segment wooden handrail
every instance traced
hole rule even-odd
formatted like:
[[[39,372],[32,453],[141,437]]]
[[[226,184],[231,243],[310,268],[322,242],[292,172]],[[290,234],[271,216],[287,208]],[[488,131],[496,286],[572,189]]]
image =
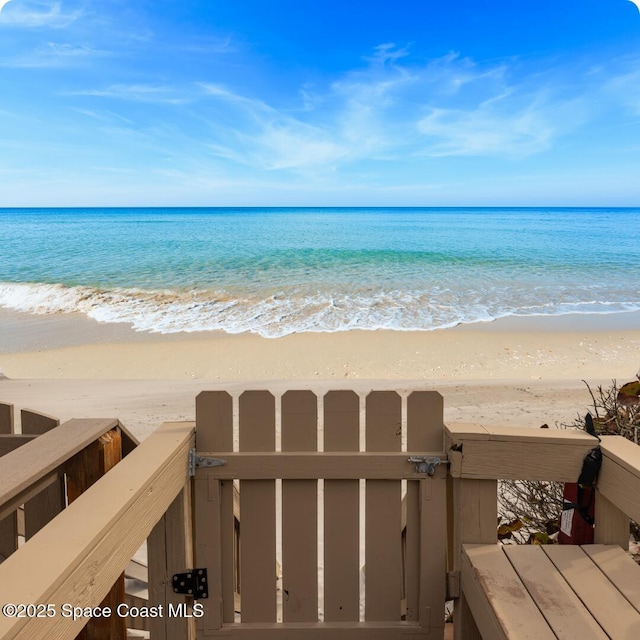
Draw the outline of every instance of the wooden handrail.
[[[512,427],[486,427],[476,424],[449,424],[445,428],[447,454],[451,463],[450,472],[453,478],[534,480],[564,482],[575,482],[579,476],[585,454],[599,444],[597,439],[584,432],[576,430],[550,429],[532,429]]]
[[[92,442],[111,429],[121,425],[114,419],[74,419],[66,422],[55,429],[41,435],[30,442],[3,456],[0,466],[0,520],[54,481],[62,465]]]
[[[62,604],[80,607],[97,607],[130,559],[188,481],[188,453],[195,440],[193,423],[165,423],[126,458],[85,492],[57,517],[0,566],[0,603],[44,603],[53,605],[56,615],[50,618],[14,618],[0,617],[0,639],[36,640],[54,637],[73,638],[88,620],[84,617],[74,618],[61,616]],[[38,441],[50,435],[45,434]]]
[[[603,436],[601,446],[603,457],[603,462],[598,481],[598,491],[606,498],[628,516],[636,521],[640,521],[640,446],[620,436]]]

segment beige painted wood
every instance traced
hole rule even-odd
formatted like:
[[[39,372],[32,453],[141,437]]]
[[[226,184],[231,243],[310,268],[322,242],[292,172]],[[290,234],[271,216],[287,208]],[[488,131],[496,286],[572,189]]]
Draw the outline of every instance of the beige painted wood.
[[[602,630],[542,549],[540,545],[504,545],[502,549],[530,595],[556,635],[564,640],[607,640],[608,636]]]
[[[283,622],[312,622],[318,620],[317,508],[318,480],[285,480],[282,484],[282,556]],[[318,403],[317,397],[310,391],[288,391],[281,397],[281,447],[283,451],[317,451]]]
[[[614,505],[635,521],[640,521],[640,458],[637,445],[619,436],[609,436],[603,438],[602,448],[603,456],[603,461],[598,480],[598,491]]]
[[[53,431],[48,432],[3,457],[0,467],[0,518],[13,509],[32,497],[56,478],[58,468],[89,444],[111,429],[120,425],[116,419],[75,419],[68,421]]]
[[[60,422],[57,418],[38,412],[27,409],[21,409],[21,431],[24,433],[39,435],[45,433],[58,426]]]
[[[212,456],[226,460],[226,465],[202,468],[198,471],[217,479],[242,478],[246,480],[291,479],[313,479],[322,478],[334,480],[369,478],[376,480],[398,480],[403,479],[420,480],[424,475],[417,472],[415,464],[408,463],[408,457],[415,455],[432,455],[446,461],[444,452],[423,452],[358,453],[338,452],[309,453],[297,452],[268,453],[197,452],[201,455]],[[447,472],[445,464],[437,466],[434,477],[445,477]]]
[[[222,630],[221,637],[239,638],[253,640],[352,640],[356,638],[364,640],[391,640],[395,639],[410,640],[424,640],[426,636],[418,625],[402,622],[394,623],[378,623],[374,622],[352,623],[345,622],[341,623],[318,622],[311,623],[249,624],[225,625]]]
[[[33,435],[19,434],[0,434],[0,457],[35,439],[37,436]]]
[[[407,450],[412,451],[444,451],[443,396],[435,391],[414,391],[407,397]]]
[[[400,603],[402,595],[401,516],[401,487],[399,481],[379,480],[366,480],[365,551],[365,621],[391,621],[400,619]],[[366,452],[401,451],[401,400],[399,395],[392,391],[374,391],[367,396],[365,412],[366,418],[365,426]]]
[[[168,616],[168,605],[191,604],[192,600],[187,596],[173,593],[172,575],[194,569],[191,503],[191,482],[186,482],[183,489],[171,504],[167,511],[153,529],[148,540],[149,580],[149,602],[152,606],[163,605],[164,616],[149,619],[149,625],[153,640],[193,640],[195,636],[195,618]]]
[[[579,546],[565,545],[543,545],[543,549],[571,587],[606,633],[616,640],[637,640],[640,636],[640,613],[628,602]]]
[[[452,538],[453,558],[452,567],[454,571],[460,571],[462,560],[462,545],[466,543],[482,543],[491,544],[497,541],[496,525],[497,521],[497,482],[493,480],[452,479],[451,485],[452,513],[453,517]],[[480,636],[472,615],[470,613],[466,595],[463,591],[454,608],[454,630],[456,640],[476,640]]]
[[[81,606],[95,606],[99,603],[186,482],[188,452],[193,443],[193,423],[167,423],[160,427],[123,461],[84,493],[26,545],[0,566],[0,602],[47,602],[59,607],[64,603],[71,602]],[[80,630],[86,620],[75,620],[57,616],[53,618],[0,618],[0,636],[5,640],[61,640],[71,637]],[[39,436],[36,442],[60,432],[56,431]],[[31,578],[24,581],[25,569]]]
[[[628,554],[617,546],[596,544],[582,546],[583,551],[590,557],[592,561],[607,577],[636,610],[640,612],[640,568]]]
[[[509,439],[510,440],[470,440],[464,442],[459,474],[454,466],[452,470],[452,476],[465,478],[539,480],[563,482],[575,482],[581,471],[584,457],[595,445],[593,439],[589,443],[579,439],[571,443],[537,442],[537,441]]]
[[[500,545],[464,545],[461,564],[461,587],[483,639],[500,640],[556,640],[556,637],[507,558]],[[466,640],[467,636],[461,636]]]
[[[357,622],[359,617],[359,484],[357,480],[325,480],[324,485],[324,596],[325,622]],[[359,448],[359,397],[355,392],[346,390],[328,392],[324,397],[324,451],[329,452],[357,452]]]
[[[444,578],[440,581],[437,577],[445,575],[446,507],[446,484],[444,480],[434,481],[430,479],[407,483],[406,512],[405,580],[407,608],[406,617],[408,621],[418,620],[432,622],[435,628],[442,626],[443,621],[438,612],[444,608]],[[415,391],[407,397],[407,450],[412,451],[438,451],[444,448],[443,397],[436,391]]]
[[[228,480],[220,482],[203,474],[201,470],[197,470],[194,482],[195,560],[197,566],[207,567],[210,587],[209,600],[204,617],[197,620],[198,632],[206,636],[220,628],[223,622],[234,622],[234,592],[235,576],[234,551],[233,480]],[[216,456],[218,451],[231,451],[233,447],[233,399],[226,391],[208,391],[200,393],[196,399],[196,449],[209,450]]]
[[[4,403],[0,403],[0,434],[10,434],[14,433],[14,408],[12,404]]]
[[[446,554],[447,548],[446,511],[446,478],[426,478],[420,481],[420,549],[419,564],[420,568],[419,597],[419,622],[424,629],[428,629],[434,638],[441,638],[444,631],[444,618],[443,614],[446,595]]]
[[[45,489],[39,494],[24,504],[25,538],[28,540],[52,519],[61,512],[65,505],[65,490],[64,479],[61,475],[58,481]],[[40,435],[58,427],[60,423],[58,419],[47,415],[24,409],[21,412],[22,434]]]
[[[454,444],[472,440],[520,441],[536,443],[567,444],[581,443],[594,446],[598,441],[584,431],[569,429],[535,429],[520,427],[488,426],[472,423],[448,423],[445,427],[445,438]]]
[[[596,496],[594,520],[596,524],[594,530],[594,542],[600,544],[616,544],[627,550],[629,546],[630,518],[597,490]]]
[[[99,437],[96,441],[74,456],[66,466],[67,497],[70,504],[76,500],[94,484],[108,472],[112,470],[122,459],[122,440],[119,430],[114,429]],[[77,640],[126,640],[126,621],[124,617],[113,615],[111,616],[99,616],[91,618],[77,636]],[[111,587],[99,605],[102,609],[108,607],[114,611],[125,599],[125,577],[123,571],[114,581]],[[56,485],[51,486],[55,489]]]
[[[15,511],[7,514],[4,518],[0,518],[0,563],[18,549],[18,529],[17,514]],[[9,404],[0,403],[0,456],[3,456],[16,448],[25,442],[16,441],[14,433],[14,422],[13,405]]]
[[[601,439],[601,446],[604,457],[613,460],[633,474],[640,476],[640,452],[636,444],[620,436],[603,436]]]
[[[241,519],[240,560],[241,618],[243,622],[276,622],[276,568],[275,511],[275,480],[240,480],[240,511]],[[273,452],[275,447],[275,398],[267,391],[246,391],[239,397],[239,451]]]

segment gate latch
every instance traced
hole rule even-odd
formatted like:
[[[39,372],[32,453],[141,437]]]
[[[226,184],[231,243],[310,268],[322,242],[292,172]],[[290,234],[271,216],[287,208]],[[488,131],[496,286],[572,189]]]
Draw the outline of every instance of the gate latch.
[[[416,473],[425,473],[430,476],[433,476],[435,472],[435,467],[441,464],[442,461],[438,457],[418,456],[412,456],[407,460],[411,463],[416,464]]]
[[[198,455],[195,448],[189,450],[189,457],[188,461],[189,467],[189,476],[194,478],[196,468],[223,466],[227,466],[227,461],[225,460],[207,456]]]
[[[180,594],[189,595],[196,599],[201,599],[208,598],[207,570],[204,568],[196,568],[184,573],[173,574],[172,581],[173,591]]]

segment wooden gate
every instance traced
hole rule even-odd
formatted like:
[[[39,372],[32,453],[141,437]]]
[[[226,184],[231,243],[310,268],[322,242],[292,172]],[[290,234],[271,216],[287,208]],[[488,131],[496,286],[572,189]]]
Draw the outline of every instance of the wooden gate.
[[[288,391],[278,398],[267,391],[248,391],[233,397],[224,391],[202,392],[196,401],[195,543],[196,566],[208,569],[208,599],[203,601],[205,615],[198,620],[198,637],[224,637],[278,640],[324,638],[339,639],[443,638],[446,571],[446,465],[436,466],[434,476],[419,472],[410,457],[434,456],[444,460],[442,398],[437,392],[419,391],[402,396],[394,391],[374,391],[362,398],[352,390],[331,391],[319,398],[311,391]]]

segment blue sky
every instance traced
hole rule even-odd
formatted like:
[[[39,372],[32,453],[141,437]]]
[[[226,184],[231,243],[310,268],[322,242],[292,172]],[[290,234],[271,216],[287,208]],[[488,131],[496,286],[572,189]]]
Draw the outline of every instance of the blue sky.
[[[9,0],[0,10],[0,206],[289,206],[477,206],[640,206],[640,11],[628,0],[555,0],[413,1],[193,0]]]

